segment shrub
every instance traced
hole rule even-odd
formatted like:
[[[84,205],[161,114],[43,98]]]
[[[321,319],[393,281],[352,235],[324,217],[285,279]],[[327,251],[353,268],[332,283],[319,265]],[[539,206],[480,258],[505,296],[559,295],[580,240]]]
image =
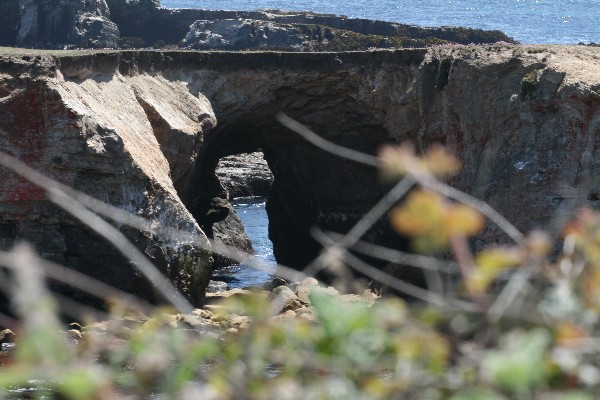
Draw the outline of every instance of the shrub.
[[[414,185],[419,185],[390,214],[394,226],[402,233],[411,237],[416,248],[431,254],[452,253],[456,262],[437,259],[458,275],[453,291],[436,292],[420,289],[421,300],[408,303],[393,296],[374,300],[373,295],[341,296],[333,288],[325,289],[303,283],[296,288],[297,299],[282,288],[274,299],[265,294],[241,292],[210,308],[183,315],[158,309],[150,316],[135,314],[114,302],[109,319],[101,323],[88,323],[84,328],[61,333],[53,298],[43,285],[37,257],[23,246],[1,256],[0,261],[14,271],[16,286],[14,302],[20,315],[17,348],[3,359],[0,388],[36,387],[44,396],[74,399],[107,399],[121,396],[220,399],[342,398],[361,399],[593,399],[600,395],[598,316],[600,309],[600,214],[582,208],[563,232],[564,244],[559,258],[548,257],[552,244],[546,234],[536,231],[525,236],[484,204],[443,184],[441,179],[458,171],[458,161],[436,146],[418,158],[410,146],[384,149],[377,161],[384,177],[401,181],[394,190],[398,200]],[[467,240],[482,229],[486,218],[496,222],[515,243],[489,248],[473,254]],[[338,257],[321,257],[325,267],[346,268],[352,264],[339,244],[323,250]],[[425,267],[435,259],[424,257],[418,264]],[[399,290],[411,287],[399,283]]]

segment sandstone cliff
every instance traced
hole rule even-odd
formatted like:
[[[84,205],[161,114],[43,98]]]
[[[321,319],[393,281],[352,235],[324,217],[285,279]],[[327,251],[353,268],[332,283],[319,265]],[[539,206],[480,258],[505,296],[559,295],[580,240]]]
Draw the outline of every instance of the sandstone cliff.
[[[465,169],[450,183],[490,203],[522,230],[551,226],[556,217],[580,205],[600,208],[599,149],[596,139],[600,128],[600,48],[553,46],[545,47],[489,46],[344,53],[239,53],[161,52],[29,53],[16,51],[1,58],[0,147],[54,177],[106,201],[168,225],[177,225],[201,237],[214,235],[213,226],[228,217],[227,193],[214,173],[220,158],[262,149],[275,178],[268,201],[270,233],[278,261],[300,268],[319,251],[308,230],[314,225],[324,230],[345,231],[384,194],[375,170],[323,153],[277,123],[274,116],[282,110],[331,141],[372,154],[384,143],[412,141],[420,151],[433,143],[443,143],[462,160]],[[23,237],[33,241],[44,255],[103,277],[107,269],[135,282],[133,270],[61,212],[49,206],[38,189],[5,172],[0,199],[0,235],[4,243]],[[185,291],[202,290],[210,270],[205,256],[183,247],[197,262],[177,264],[178,245],[130,232],[136,243],[152,255],[167,274]],[[405,246],[382,219],[366,236],[367,240],[397,247]],[[481,245],[504,240],[500,232],[492,225],[479,239]]]

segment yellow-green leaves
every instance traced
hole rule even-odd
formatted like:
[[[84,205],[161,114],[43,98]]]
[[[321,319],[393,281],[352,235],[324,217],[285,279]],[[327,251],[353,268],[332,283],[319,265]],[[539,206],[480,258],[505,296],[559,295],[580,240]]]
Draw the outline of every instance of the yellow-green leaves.
[[[578,211],[575,220],[565,228],[565,237],[571,236],[575,241],[577,247],[583,254],[589,263],[593,264],[593,267],[600,268],[600,215],[590,209],[585,208]]]
[[[475,269],[466,279],[465,284],[468,292],[473,295],[480,295],[486,292],[489,286],[502,272],[508,268],[515,267],[521,264],[525,257],[525,253],[518,248],[500,247],[495,247],[484,250],[476,255],[475,262]]]
[[[394,180],[400,178],[406,174],[410,173],[418,177],[425,177],[432,176],[440,178],[454,175],[460,170],[460,162],[453,156],[441,145],[432,145],[423,157],[416,157],[413,146],[408,143],[399,146],[387,146],[382,149],[379,154],[382,175],[385,180]]]
[[[575,220],[565,228],[565,241],[573,241],[578,251],[578,255],[583,258],[585,269],[581,272],[580,289],[583,298],[589,306],[600,313],[600,215],[590,209],[585,208],[578,211]]]
[[[411,193],[404,204],[393,209],[390,213],[391,223],[398,232],[415,238],[414,244],[417,251],[424,252],[432,252],[445,249],[448,245],[451,238],[455,236],[471,236],[476,234],[484,227],[484,220],[480,213],[470,207],[460,204],[451,203],[435,192],[429,190],[421,189]]]

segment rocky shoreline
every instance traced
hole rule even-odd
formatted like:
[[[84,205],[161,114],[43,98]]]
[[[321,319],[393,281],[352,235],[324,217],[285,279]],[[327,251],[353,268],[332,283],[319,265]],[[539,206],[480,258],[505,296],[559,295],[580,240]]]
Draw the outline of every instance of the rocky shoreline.
[[[488,44],[501,41],[515,43],[502,32],[456,27],[426,28],[389,22],[347,18],[339,16],[306,12],[294,13],[274,10],[249,12],[237,11],[161,8],[159,0],[126,1],[122,0],[88,0],[84,2],[76,0],[4,0],[0,6],[0,45],[57,49],[72,48],[178,48],[204,50],[244,50],[331,51],[363,50],[378,48],[418,47],[452,43],[463,44]]]
[[[113,336],[124,338],[139,329],[162,326],[168,329],[178,329],[197,337],[210,337],[215,338],[227,334],[235,334],[250,327],[253,321],[250,317],[231,310],[231,302],[259,297],[267,299],[272,320],[289,320],[299,318],[313,323],[316,319],[310,298],[311,291],[318,289],[344,303],[363,302],[370,306],[379,298],[370,291],[365,291],[362,295],[352,294],[340,294],[334,287],[321,287],[315,278],[308,278],[303,281],[287,285],[281,284],[268,290],[251,290],[237,289],[218,291],[207,294],[207,303],[204,307],[196,309],[191,314],[171,314],[156,316],[149,316],[139,312],[108,320],[95,322],[82,325],[78,322],[71,323],[63,333],[65,338],[75,347],[88,340],[85,336],[103,335],[105,340]],[[0,330],[0,368],[8,364],[20,336],[9,329]]]

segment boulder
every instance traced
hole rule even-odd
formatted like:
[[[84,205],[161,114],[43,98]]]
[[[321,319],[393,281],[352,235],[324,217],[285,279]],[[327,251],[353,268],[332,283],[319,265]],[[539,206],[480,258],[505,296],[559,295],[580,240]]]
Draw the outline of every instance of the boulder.
[[[273,176],[265,159],[261,151],[256,153],[241,154],[225,157],[220,160],[216,172],[217,176],[223,187],[227,190],[229,199],[240,197],[258,196],[266,198],[269,194],[271,185],[273,181]]]
[[[119,31],[117,25],[105,17],[89,13],[82,13],[76,16],[76,20],[73,28],[69,36],[69,41],[67,45],[72,47],[87,48],[110,48],[115,49],[119,47]]]

